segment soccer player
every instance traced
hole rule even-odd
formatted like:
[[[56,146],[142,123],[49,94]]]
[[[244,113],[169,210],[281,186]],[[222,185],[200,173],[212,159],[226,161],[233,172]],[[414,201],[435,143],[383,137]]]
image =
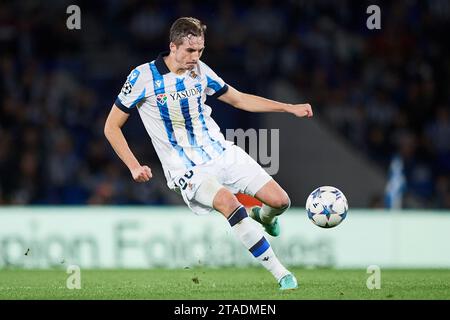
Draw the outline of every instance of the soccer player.
[[[226,83],[208,66],[200,60],[205,47],[205,34],[206,26],[197,19],[190,17],[181,17],[171,25],[169,51],[161,53],[154,61],[140,65],[131,71],[109,114],[105,124],[104,133],[116,153],[129,169],[134,180],[138,182],[148,182],[152,177],[151,168],[140,163],[131,151],[123,134],[121,128],[127,120],[132,109],[136,108],[161,162],[169,188],[179,193],[192,211],[197,214],[209,213],[215,209],[227,219],[236,236],[251,253],[276,279],[281,290],[294,289],[298,286],[295,276],[282,265],[274,253],[263,231],[250,220],[249,216],[261,224],[269,235],[277,237],[280,233],[278,217],[290,207],[290,200],[286,192],[244,150],[226,140],[211,115],[211,108],[205,103],[207,95],[212,96],[237,108],[251,112],[289,112],[298,117],[311,117],[313,113],[310,104],[287,104],[240,92]],[[263,207],[252,207],[248,213],[234,195],[239,192],[253,196],[263,203]]]

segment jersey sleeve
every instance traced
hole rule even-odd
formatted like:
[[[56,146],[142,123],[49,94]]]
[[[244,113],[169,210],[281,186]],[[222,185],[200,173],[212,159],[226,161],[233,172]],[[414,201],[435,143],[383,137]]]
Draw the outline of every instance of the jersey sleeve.
[[[203,65],[205,69],[205,73],[207,81],[207,86],[205,90],[205,92],[208,96],[212,96],[216,98],[222,95],[223,94],[228,90],[228,86],[221,77],[219,77],[210,67],[203,63]]]
[[[144,100],[146,96],[146,89],[145,84],[144,77],[138,69],[138,67],[131,71],[126,80],[115,102],[115,105],[125,112],[130,113],[133,108],[138,104]]]

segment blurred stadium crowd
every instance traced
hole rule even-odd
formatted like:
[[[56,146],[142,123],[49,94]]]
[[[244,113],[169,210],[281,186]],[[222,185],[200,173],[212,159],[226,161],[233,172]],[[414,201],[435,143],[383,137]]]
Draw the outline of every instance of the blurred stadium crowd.
[[[132,115],[125,129],[133,151],[156,171],[155,183],[135,184],[125,167],[116,157],[103,136],[104,120],[125,79],[132,67],[153,59],[168,46],[168,31],[171,23],[179,16],[197,16],[208,26],[204,59],[230,84],[246,92],[269,96],[274,82],[286,89],[298,92],[313,105],[316,116],[386,171],[393,156],[399,154],[403,158],[408,192],[420,200],[418,206],[426,208],[450,208],[450,54],[448,37],[450,14],[450,3],[444,0],[379,2],[323,1],[286,1],[284,5],[272,0],[247,2],[231,1],[198,2],[194,1],[127,1],[14,1],[0,3],[0,204],[181,204],[177,195],[168,190],[157,158],[137,115]],[[225,128],[257,126],[260,115],[251,115],[216,104],[215,119]],[[366,29],[367,5],[380,3],[382,14],[382,30]],[[66,9],[72,3],[81,7],[81,30],[68,30]]]

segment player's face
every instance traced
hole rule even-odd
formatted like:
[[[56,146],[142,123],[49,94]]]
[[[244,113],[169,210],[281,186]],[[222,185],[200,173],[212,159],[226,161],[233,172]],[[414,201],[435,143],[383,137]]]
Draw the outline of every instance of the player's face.
[[[190,35],[187,37],[183,38],[183,43],[177,46],[171,42],[171,51],[173,51],[175,55],[175,60],[177,64],[180,69],[185,69],[190,70],[194,68],[198,62],[202,54],[205,47],[204,42],[204,36],[198,37]]]

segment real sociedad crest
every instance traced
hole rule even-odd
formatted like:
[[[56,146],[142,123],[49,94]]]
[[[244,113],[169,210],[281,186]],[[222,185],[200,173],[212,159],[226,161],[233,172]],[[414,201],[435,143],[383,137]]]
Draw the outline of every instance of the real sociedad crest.
[[[191,78],[195,79],[199,76],[194,72],[196,71],[191,71],[189,74]]]

